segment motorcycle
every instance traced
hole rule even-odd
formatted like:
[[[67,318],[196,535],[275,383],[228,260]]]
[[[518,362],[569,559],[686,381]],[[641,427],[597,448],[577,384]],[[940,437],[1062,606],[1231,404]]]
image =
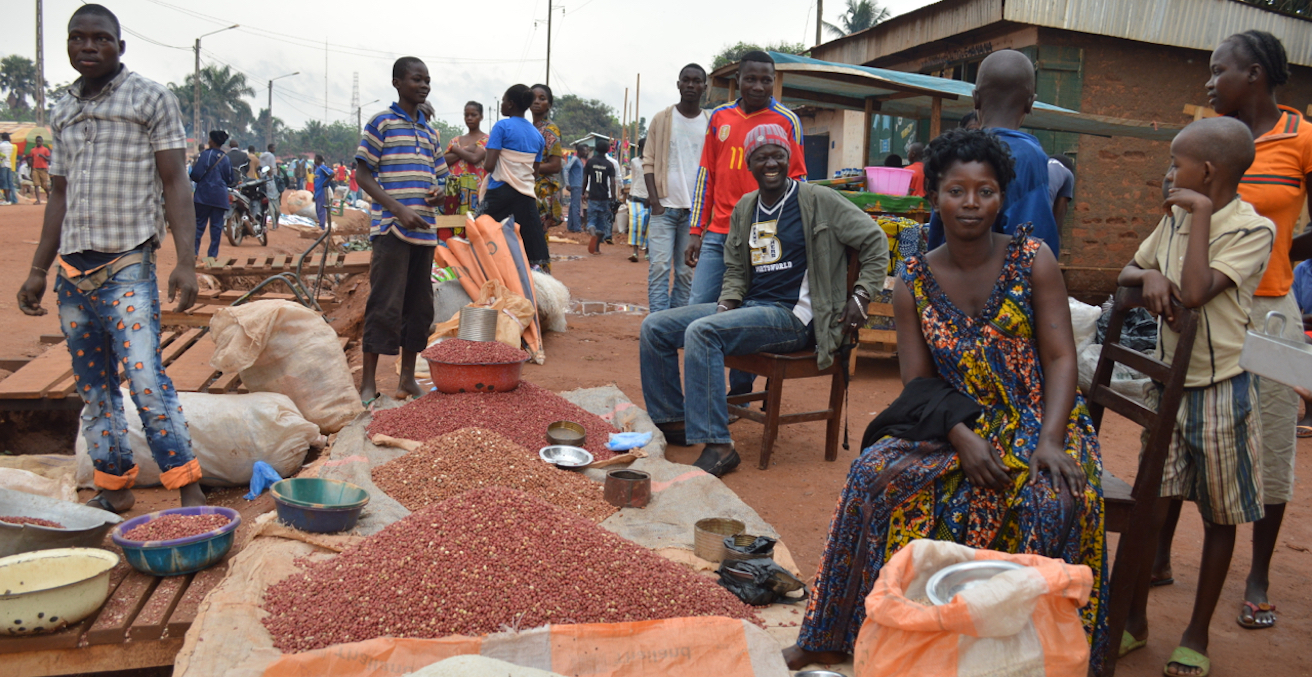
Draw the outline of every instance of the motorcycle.
[[[239,246],[246,235],[254,235],[263,247],[268,245],[268,231],[277,227],[279,211],[270,201],[265,188],[273,180],[269,167],[264,167],[259,170],[260,178],[247,180],[235,188],[229,188],[231,207],[225,219],[224,232],[231,246]]]

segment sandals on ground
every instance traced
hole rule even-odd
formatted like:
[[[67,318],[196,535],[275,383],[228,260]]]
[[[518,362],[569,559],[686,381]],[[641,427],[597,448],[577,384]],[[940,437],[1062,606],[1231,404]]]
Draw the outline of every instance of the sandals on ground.
[[[1298,438],[1308,438],[1312,437],[1312,426],[1308,425],[1300,425],[1296,426],[1296,434]]]
[[[1210,673],[1210,659],[1198,652],[1179,645],[1173,652],[1162,672],[1167,677],[1207,677]],[[1196,674],[1185,674],[1171,669],[1172,664],[1201,670]]]
[[[1267,629],[1273,627],[1276,622],[1276,605],[1268,603],[1255,604],[1246,600],[1242,603],[1237,622],[1241,627],[1248,629]],[[1257,617],[1259,613],[1270,613],[1270,622],[1259,621]]]
[[[90,499],[83,505],[103,510],[116,514],[120,514],[127,511],[116,510],[109,501],[102,494],[98,493]]]

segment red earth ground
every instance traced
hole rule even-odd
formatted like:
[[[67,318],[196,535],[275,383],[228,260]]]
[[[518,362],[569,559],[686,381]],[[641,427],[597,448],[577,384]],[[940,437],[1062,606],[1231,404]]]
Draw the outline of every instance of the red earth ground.
[[[862,359],[850,387],[850,450],[840,449],[837,463],[823,461],[824,425],[816,422],[781,428],[768,471],[756,469],[761,433],[759,425],[745,420],[730,428],[745,462],[724,481],[779,531],[804,572],[814,572],[825,544],[828,523],[866,423],[897,396],[901,388],[895,361]],[[1271,630],[1244,630],[1234,623],[1249,563],[1251,527],[1241,527],[1228,581],[1211,627],[1213,665],[1222,674],[1312,675],[1307,639],[1312,634],[1312,498],[1302,481],[1289,508],[1272,567],[1271,597],[1279,606],[1279,624]],[[642,315],[614,314],[589,316],[570,315],[568,333],[546,335],[546,364],[526,367],[524,378],[555,391],[614,384],[640,405],[642,401],[638,363],[638,330]],[[1151,636],[1149,646],[1121,661],[1119,674],[1146,677],[1159,674],[1187,621],[1192,605],[1202,541],[1202,521],[1186,506],[1175,544],[1175,585],[1153,589],[1150,610]],[[53,314],[33,319],[18,312],[14,296],[26,275],[39,233],[40,207],[0,207],[0,237],[7,246],[0,248],[0,321],[11,329],[0,333],[0,358],[40,354],[39,335],[60,332]],[[588,256],[582,244],[551,244],[553,255],[568,257],[555,263],[552,272],[569,287],[574,299],[646,305],[646,263],[628,262],[628,246],[603,246],[603,256]],[[1110,413],[1102,431],[1103,462],[1119,477],[1132,476],[1138,451],[1138,427]],[[789,381],[784,390],[785,407],[800,410],[827,399],[827,380]],[[309,243],[286,229],[273,232],[269,248],[281,252],[299,252]],[[396,387],[392,360],[384,358],[379,370],[384,393]],[[134,513],[170,505],[171,495],[143,497]],[[692,463],[698,450],[673,446],[667,454],[672,461]],[[173,260],[171,245],[161,250],[161,270],[170,270]],[[1299,450],[1305,469],[1312,441],[1300,441]],[[221,500],[243,501],[225,491]],[[257,248],[249,242],[241,250]]]

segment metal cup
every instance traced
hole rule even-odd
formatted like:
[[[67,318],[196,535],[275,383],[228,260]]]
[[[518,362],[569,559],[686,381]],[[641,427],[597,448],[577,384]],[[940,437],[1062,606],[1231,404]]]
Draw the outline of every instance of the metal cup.
[[[459,316],[458,338],[473,341],[489,342],[496,340],[496,328],[499,311],[489,308],[467,306],[460,309]]]

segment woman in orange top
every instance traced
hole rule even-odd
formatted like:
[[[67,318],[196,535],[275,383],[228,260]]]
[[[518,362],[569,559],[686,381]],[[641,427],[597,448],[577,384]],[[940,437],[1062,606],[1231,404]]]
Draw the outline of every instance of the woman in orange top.
[[[1210,103],[1216,113],[1237,118],[1251,129],[1255,144],[1256,158],[1239,183],[1239,195],[1259,213],[1275,222],[1277,236],[1268,266],[1255,294],[1249,320],[1252,327],[1264,327],[1267,312],[1278,311],[1289,319],[1282,337],[1305,342],[1300,309],[1292,293],[1293,271],[1291,262],[1312,258],[1312,231],[1295,238],[1293,232],[1305,204],[1310,205],[1308,186],[1312,179],[1312,125],[1295,109],[1278,105],[1274,90],[1287,82],[1291,74],[1283,44],[1270,33],[1252,30],[1230,36],[1215,49],[1210,60],[1211,77],[1206,84]],[[1276,623],[1275,606],[1268,599],[1269,567],[1288,501],[1292,496],[1299,397],[1291,387],[1263,378],[1259,385],[1263,451],[1261,471],[1265,517],[1254,523],[1252,563],[1237,621],[1243,628],[1268,629]],[[1162,535],[1153,576],[1155,585],[1170,582],[1170,544],[1179,510],[1177,501]]]

